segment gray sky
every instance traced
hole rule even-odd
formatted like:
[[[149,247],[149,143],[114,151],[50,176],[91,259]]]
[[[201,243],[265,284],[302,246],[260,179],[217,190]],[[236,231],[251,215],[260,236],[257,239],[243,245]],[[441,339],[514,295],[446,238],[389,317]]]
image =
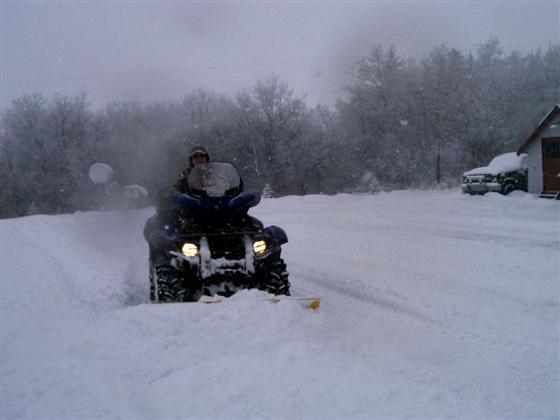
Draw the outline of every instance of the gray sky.
[[[298,94],[307,94],[309,103],[333,103],[347,77],[348,67],[356,57],[365,55],[373,44],[394,45],[403,56],[421,56],[443,42],[464,52],[473,51],[478,44],[496,35],[506,53],[515,48],[523,52],[560,41],[560,0],[538,1],[469,1],[283,2],[214,2],[68,1],[64,2],[44,1],[16,2],[1,0],[1,107],[5,108],[13,98],[25,93],[41,92],[49,97],[55,94],[75,94],[85,90],[95,107],[114,100],[136,100],[143,101],[179,99],[191,90],[204,86],[231,95],[269,75],[276,74]]]

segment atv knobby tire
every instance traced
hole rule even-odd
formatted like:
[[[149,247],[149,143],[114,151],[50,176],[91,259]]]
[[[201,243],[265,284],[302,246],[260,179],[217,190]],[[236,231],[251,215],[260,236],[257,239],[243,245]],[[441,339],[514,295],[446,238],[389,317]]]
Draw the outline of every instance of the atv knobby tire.
[[[290,296],[290,283],[288,279],[289,274],[286,269],[286,265],[282,259],[278,258],[268,267],[263,277],[264,277],[261,289],[262,290],[275,295],[281,295]]]
[[[174,267],[166,265],[162,265],[151,268],[150,272],[150,301],[155,302],[180,302],[185,301],[187,292],[181,285],[181,279],[180,275]]]

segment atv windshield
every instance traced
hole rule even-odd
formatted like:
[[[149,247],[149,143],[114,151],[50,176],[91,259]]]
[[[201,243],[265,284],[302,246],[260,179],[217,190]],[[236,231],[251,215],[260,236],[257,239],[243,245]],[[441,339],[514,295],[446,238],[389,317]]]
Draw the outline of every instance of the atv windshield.
[[[189,189],[195,194],[202,192],[211,197],[222,197],[228,195],[234,195],[238,193],[241,182],[240,176],[237,170],[231,163],[225,162],[209,162],[194,167],[189,174],[187,180]]]

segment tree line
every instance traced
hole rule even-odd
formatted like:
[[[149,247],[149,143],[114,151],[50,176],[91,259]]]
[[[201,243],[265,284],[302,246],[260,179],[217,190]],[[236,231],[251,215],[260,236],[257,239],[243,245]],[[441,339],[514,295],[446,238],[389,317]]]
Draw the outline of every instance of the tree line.
[[[95,161],[112,165],[121,184],[141,184],[152,193],[172,184],[176,174],[188,164],[188,150],[191,145],[202,144],[208,148],[212,159],[233,161],[240,171],[248,190],[269,192],[279,196],[291,194],[330,194],[457,185],[464,170],[486,164],[494,155],[516,150],[552,106],[560,100],[560,43],[524,53],[513,51],[506,54],[494,37],[478,46],[474,53],[465,54],[443,44],[420,59],[403,58],[394,47],[375,46],[351,66],[343,95],[332,108],[324,105],[311,107],[276,76],[265,79],[231,97],[206,89],[188,92],[183,100],[151,103],[115,102],[94,111],[86,95],[45,97],[39,93],[19,97],[3,112],[0,123],[0,217],[12,217],[35,213],[59,213],[92,209],[93,184],[88,178],[88,169]]]

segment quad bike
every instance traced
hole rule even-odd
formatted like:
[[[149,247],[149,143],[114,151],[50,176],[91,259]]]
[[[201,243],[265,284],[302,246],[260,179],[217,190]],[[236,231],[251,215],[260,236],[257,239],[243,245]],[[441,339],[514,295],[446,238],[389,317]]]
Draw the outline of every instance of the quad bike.
[[[244,193],[242,180],[236,168],[230,162],[210,162],[193,167],[187,178],[187,192],[183,194],[171,194],[165,198],[178,212],[177,228],[169,229],[162,233],[165,237],[164,258],[157,258],[150,251],[150,301],[155,302],[182,302],[197,301],[203,296],[230,296],[240,289],[259,289],[274,295],[290,295],[290,284],[285,264],[281,257],[281,246],[288,241],[285,231],[277,226],[264,227],[260,221],[248,215],[248,210],[259,203],[260,195],[251,193]]]

